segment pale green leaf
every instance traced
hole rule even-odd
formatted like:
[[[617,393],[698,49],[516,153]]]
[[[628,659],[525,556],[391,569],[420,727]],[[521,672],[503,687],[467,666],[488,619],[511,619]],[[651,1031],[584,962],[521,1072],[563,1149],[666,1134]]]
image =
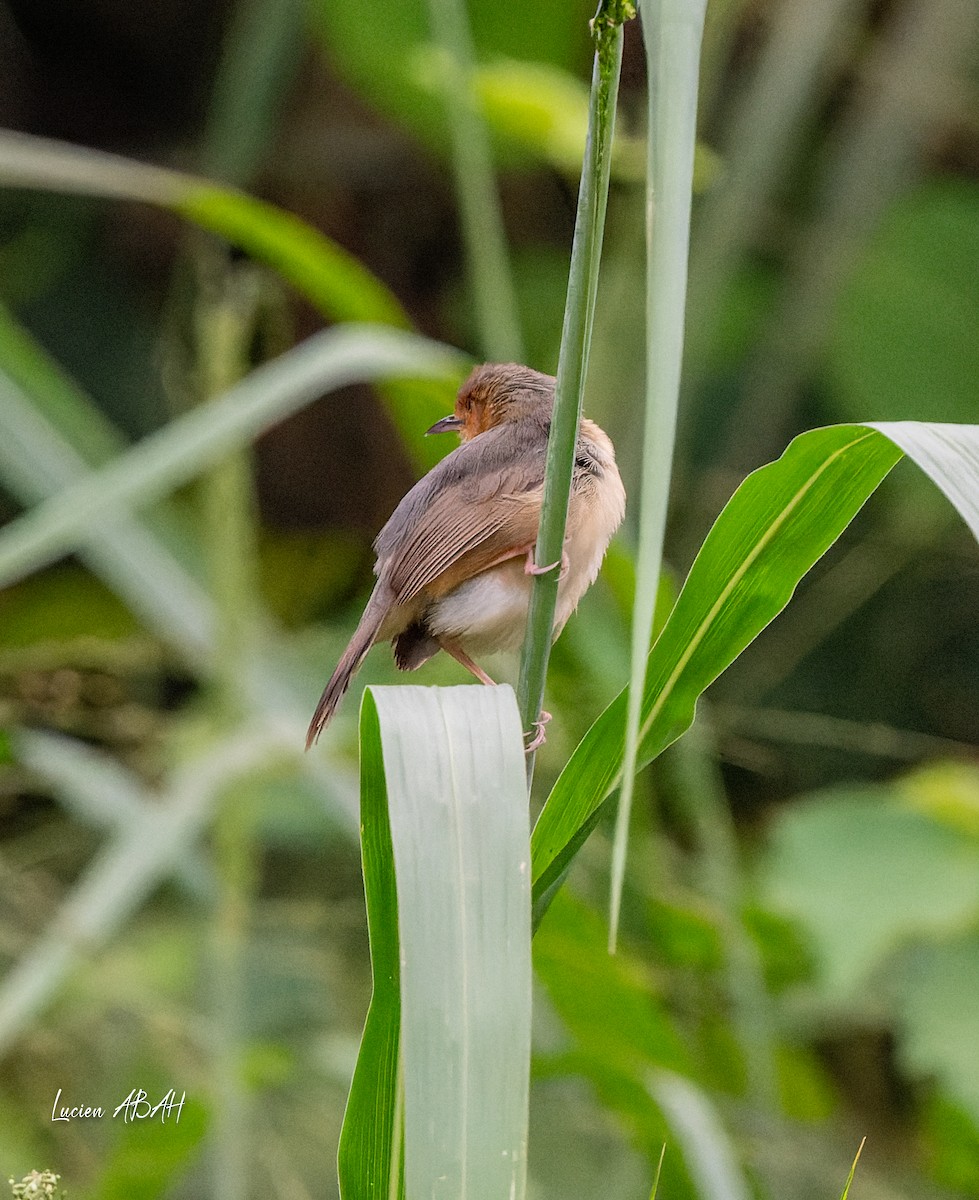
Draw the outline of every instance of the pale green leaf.
[[[650,1092],[660,1107],[676,1140],[700,1200],[749,1200],[751,1191],[738,1164],[734,1147],[713,1104],[705,1092],[686,1078],[667,1071],[656,1071],[651,1074],[649,1084]]]
[[[530,903],[528,822],[522,731],[510,688],[457,687],[448,689],[369,688],[362,709],[362,814],[365,874],[375,989],[344,1126],[340,1159],[341,1185],[346,1198],[399,1194],[398,1057],[402,1062],[404,1106],[404,1181],[408,1196],[523,1197],[525,1185],[530,1039]]]
[[[979,426],[973,425],[905,421],[897,422],[872,423],[872,427],[880,431],[921,468],[952,503],[969,526],[974,536],[979,540]]]

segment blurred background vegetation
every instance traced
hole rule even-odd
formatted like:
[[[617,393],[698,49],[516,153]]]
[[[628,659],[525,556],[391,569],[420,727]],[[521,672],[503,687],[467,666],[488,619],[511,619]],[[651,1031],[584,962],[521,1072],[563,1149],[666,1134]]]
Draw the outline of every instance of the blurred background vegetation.
[[[291,711],[279,729],[274,686],[265,711],[241,723],[239,679],[259,636],[275,647],[275,674],[311,709],[371,586],[371,539],[417,473],[419,448],[399,435],[388,403],[360,386],[323,399],[261,437],[252,454],[183,489],[160,519],[179,527],[182,561],[205,563],[226,667],[215,669],[82,559],[68,558],[0,593],[0,959],[0,1166],[7,1175],[53,1165],[74,1196],[334,1196],[336,1137],[370,987],[354,811],[356,698],[349,698],[312,769],[300,759],[301,723]],[[853,1196],[979,1195],[979,556],[964,524],[910,467],[902,468],[803,586],[791,607],[712,689],[696,730],[642,777],[618,957],[604,951],[609,830],[598,829],[534,943],[540,985],[530,1148],[533,1196],[643,1196],[681,1099],[677,1075],[711,1093],[724,1124],[698,1131],[703,1159],[733,1151],[748,1196],[837,1196],[861,1135],[869,1136]],[[737,481],[811,425],[872,418],[975,422],[979,416],[979,8],[973,0],[710,0],[705,48],[688,319],[688,358],[667,555],[678,580]],[[419,330],[485,358],[458,217],[441,62],[423,0],[379,0],[369,8],[327,0],[159,0],[139,7],[106,0],[0,0],[0,124],[234,183],[297,214],[345,248],[390,288]],[[285,283],[155,207],[6,189],[0,192],[0,280],[5,354],[25,335],[96,403],[107,425],[73,430],[76,446],[136,441],[318,328],[323,318]],[[556,369],[591,60],[587,3],[481,1],[470,6],[480,103],[492,140],[527,363]],[[586,410],[609,430],[634,493],[642,390],[644,62],[639,28],[627,29],[616,157]],[[632,550],[628,527],[552,658],[549,738],[538,767],[544,785],[626,677]],[[188,1093],[180,1125],[50,1121],[53,1102],[115,1106],[135,1087]],[[686,1166],[668,1146],[662,1196],[721,1196]],[[190,819],[155,842],[150,817],[197,790]],[[223,358],[214,346],[226,311],[238,313],[235,348]],[[0,513],[16,518],[24,490],[0,477]],[[362,681],[393,682],[390,658],[378,650]],[[431,664],[419,682],[461,682],[454,664]]]

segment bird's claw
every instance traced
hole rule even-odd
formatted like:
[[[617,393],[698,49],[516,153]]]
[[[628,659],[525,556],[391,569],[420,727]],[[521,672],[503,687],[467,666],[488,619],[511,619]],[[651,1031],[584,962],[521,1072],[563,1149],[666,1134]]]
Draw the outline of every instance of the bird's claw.
[[[544,727],[552,718],[552,714],[544,710],[541,710],[538,720],[534,722],[530,731],[523,736],[528,737],[532,736],[533,740],[528,743],[525,748],[525,753],[531,753],[537,749],[546,741],[546,736],[544,731]]]
[[[562,552],[561,559],[547,565],[536,565],[533,560],[533,553],[530,549],[527,554],[524,570],[525,574],[534,576],[543,575],[560,566],[559,581],[564,579],[569,568],[569,560],[566,552]]]

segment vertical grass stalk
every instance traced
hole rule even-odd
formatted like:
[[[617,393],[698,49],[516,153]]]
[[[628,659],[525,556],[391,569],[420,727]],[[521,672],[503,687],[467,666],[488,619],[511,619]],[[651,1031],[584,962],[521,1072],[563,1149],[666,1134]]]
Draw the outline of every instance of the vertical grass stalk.
[[[555,401],[547,452],[543,504],[536,550],[537,566],[561,561],[576,444],[593,325],[609,183],[610,163],[622,53],[623,22],[636,12],[627,0],[602,0],[591,26],[596,42],[586,144],[580,185],[558,369]],[[542,706],[558,586],[558,569],[536,577],[531,596],[527,634],[522,653],[518,698],[525,731],[538,719]],[[527,760],[528,782],[533,780],[534,754]]]
[[[649,78],[647,186],[647,305],[646,402],[636,593],[633,616],[630,676],[622,779],[613,849],[609,941],[613,950],[617,934],[636,769],[640,712],[661,567],[677,416],[682,355],[698,87],[699,58],[707,0],[641,0],[641,15]]]
[[[488,133],[479,111],[473,85],[473,49],[465,0],[428,0],[432,32],[447,67],[443,83],[450,133],[455,184],[481,351],[495,361],[523,361],[521,334],[503,221],[501,213]]]
[[[241,1076],[245,1029],[246,963],[250,909],[255,886],[255,845],[251,815],[233,787],[222,791],[214,825],[214,851],[218,890],[212,934],[214,1002],[216,1118],[214,1136],[214,1195],[217,1200],[244,1200],[248,1193],[249,1127],[248,1103]],[[204,540],[218,618],[213,699],[219,732],[234,726],[241,714],[241,667],[250,658],[257,622],[257,575],[253,494],[249,452],[240,451],[217,463],[202,480]],[[198,322],[198,353],[205,397],[221,395],[247,372],[247,353],[254,329],[259,298],[258,279],[252,270],[222,272],[222,256],[217,256],[215,279],[205,278]],[[213,266],[206,252],[197,261],[202,274]]]

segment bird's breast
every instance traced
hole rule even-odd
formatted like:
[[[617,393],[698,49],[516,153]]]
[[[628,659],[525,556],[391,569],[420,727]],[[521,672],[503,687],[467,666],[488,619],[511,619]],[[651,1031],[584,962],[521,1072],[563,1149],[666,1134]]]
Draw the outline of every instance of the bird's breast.
[[[522,556],[497,565],[472,577],[432,603],[426,616],[425,624],[434,636],[459,641],[470,655],[477,657],[482,654],[519,649],[523,641],[532,579],[524,570],[525,560]]]

